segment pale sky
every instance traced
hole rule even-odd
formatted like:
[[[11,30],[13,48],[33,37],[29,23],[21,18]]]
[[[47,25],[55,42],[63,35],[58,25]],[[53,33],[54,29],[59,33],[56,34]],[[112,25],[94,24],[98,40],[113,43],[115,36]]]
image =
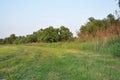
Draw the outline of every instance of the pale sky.
[[[77,30],[78,32],[79,30],[81,25],[85,24],[88,20],[89,17],[93,17],[99,19],[105,18],[109,13],[113,13],[114,15],[114,11],[118,8],[117,3],[115,0],[0,0],[0,38],[4,38],[9,36],[11,34],[16,34],[16,36],[21,36],[29,34],[31,34],[35,31],[40,30],[38,29],[49,27],[47,26],[59,27],[62,25],[69,28],[73,33],[75,35]]]

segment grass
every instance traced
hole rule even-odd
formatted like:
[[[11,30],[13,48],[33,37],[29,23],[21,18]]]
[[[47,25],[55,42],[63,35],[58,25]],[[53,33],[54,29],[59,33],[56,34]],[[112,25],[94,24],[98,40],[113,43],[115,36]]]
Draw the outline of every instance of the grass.
[[[37,44],[19,45],[1,45],[0,48],[0,80],[120,80],[120,59],[119,57],[115,57],[111,54],[107,54],[107,51],[105,54],[97,52],[96,49],[96,47],[93,47],[93,43],[89,42],[83,43],[74,42],[68,43],[64,43],[58,42],[60,43],[46,43],[38,45]]]

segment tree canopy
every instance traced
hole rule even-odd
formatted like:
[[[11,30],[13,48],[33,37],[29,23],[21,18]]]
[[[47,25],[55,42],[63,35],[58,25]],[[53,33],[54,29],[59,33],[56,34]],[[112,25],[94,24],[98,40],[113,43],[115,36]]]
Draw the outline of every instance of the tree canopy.
[[[44,29],[41,29],[35,32],[32,33],[34,34],[30,34],[25,37],[26,36],[17,36],[14,34],[12,34],[8,37],[4,39],[0,39],[0,43],[3,44],[18,44],[25,43],[40,42],[53,42],[66,41],[70,40],[73,36],[72,32],[70,32],[70,31],[67,27],[63,26],[62,26],[59,28],[55,28],[52,26],[50,26]]]
[[[104,37],[108,35],[109,36],[114,34],[115,35],[119,35],[120,33],[119,28],[120,21],[119,23],[119,18],[116,19],[114,15],[112,14],[108,14],[106,18],[99,20],[101,19],[96,19],[92,17],[88,18],[89,21],[84,25],[82,25],[78,33],[78,38],[81,39],[86,40],[91,38],[89,37],[93,38],[98,37],[102,36],[100,37]],[[118,27],[116,27],[117,25]]]

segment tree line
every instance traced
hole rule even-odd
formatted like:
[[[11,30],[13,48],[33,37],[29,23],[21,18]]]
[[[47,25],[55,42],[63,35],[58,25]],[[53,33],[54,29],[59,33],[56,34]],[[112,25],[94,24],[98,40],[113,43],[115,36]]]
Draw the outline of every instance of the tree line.
[[[84,41],[96,38],[100,38],[114,36],[118,35],[119,37],[120,33],[120,22],[119,18],[114,18],[116,17],[112,14],[108,14],[106,18],[99,20],[101,19],[96,19],[93,17],[88,18],[89,21],[85,24],[81,26],[78,33],[77,34],[77,38],[75,38],[74,39],[73,34],[74,33],[70,32],[69,28],[65,27],[66,26],[62,26],[59,28],[55,28],[52,26],[50,26],[44,29],[41,29],[26,36],[17,36],[14,34],[12,34],[8,37],[4,39],[0,39],[0,44],[22,44],[26,43],[41,42],[58,42],[65,41],[63,42],[69,41],[73,41],[75,39],[82,41]]]
[[[81,27],[78,33],[77,34],[79,39],[84,41],[89,39],[100,38],[114,36],[118,35],[119,37],[120,33],[120,22],[119,18],[114,18],[116,17],[112,14],[108,14],[110,15],[107,15],[107,17],[103,19],[96,19],[93,17],[88,18],[89,21],[85,24],[81,26]]]
[[[40,42],[57,42],[64,41],[68,41],[73,39],[73,35],[71,31],[70,33],[70,31],[67,27],[63,26],[59,27],[61,28],[55,28],[52,26],[50,26],[44,29],[41,29],[35,32],[32,33],[34,34],[30,34],[26,36],[17,36],[14,34],[12,34],[8,37],[4,39],[0,39],[0,43],[3,44],[21,44],[25,43]]]

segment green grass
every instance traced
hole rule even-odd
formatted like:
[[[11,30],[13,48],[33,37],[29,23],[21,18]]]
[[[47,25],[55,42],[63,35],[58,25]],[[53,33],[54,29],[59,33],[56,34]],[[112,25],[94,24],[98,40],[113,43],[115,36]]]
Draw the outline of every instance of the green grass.
[[[106,54],[108,53],[103,54],[96,51],[96,47],[92,47],[94,43],[89,42],[83,43],[74,42],[68,43],[63,43],[59,42],[61,43],[46,43],[39,45],[29,45],[31,44],[25,45],[1,45],[0,48],[0,80],[4,79],[5,80],[120,80],[120,59],[119,57],[115,57],[111,54]]]

